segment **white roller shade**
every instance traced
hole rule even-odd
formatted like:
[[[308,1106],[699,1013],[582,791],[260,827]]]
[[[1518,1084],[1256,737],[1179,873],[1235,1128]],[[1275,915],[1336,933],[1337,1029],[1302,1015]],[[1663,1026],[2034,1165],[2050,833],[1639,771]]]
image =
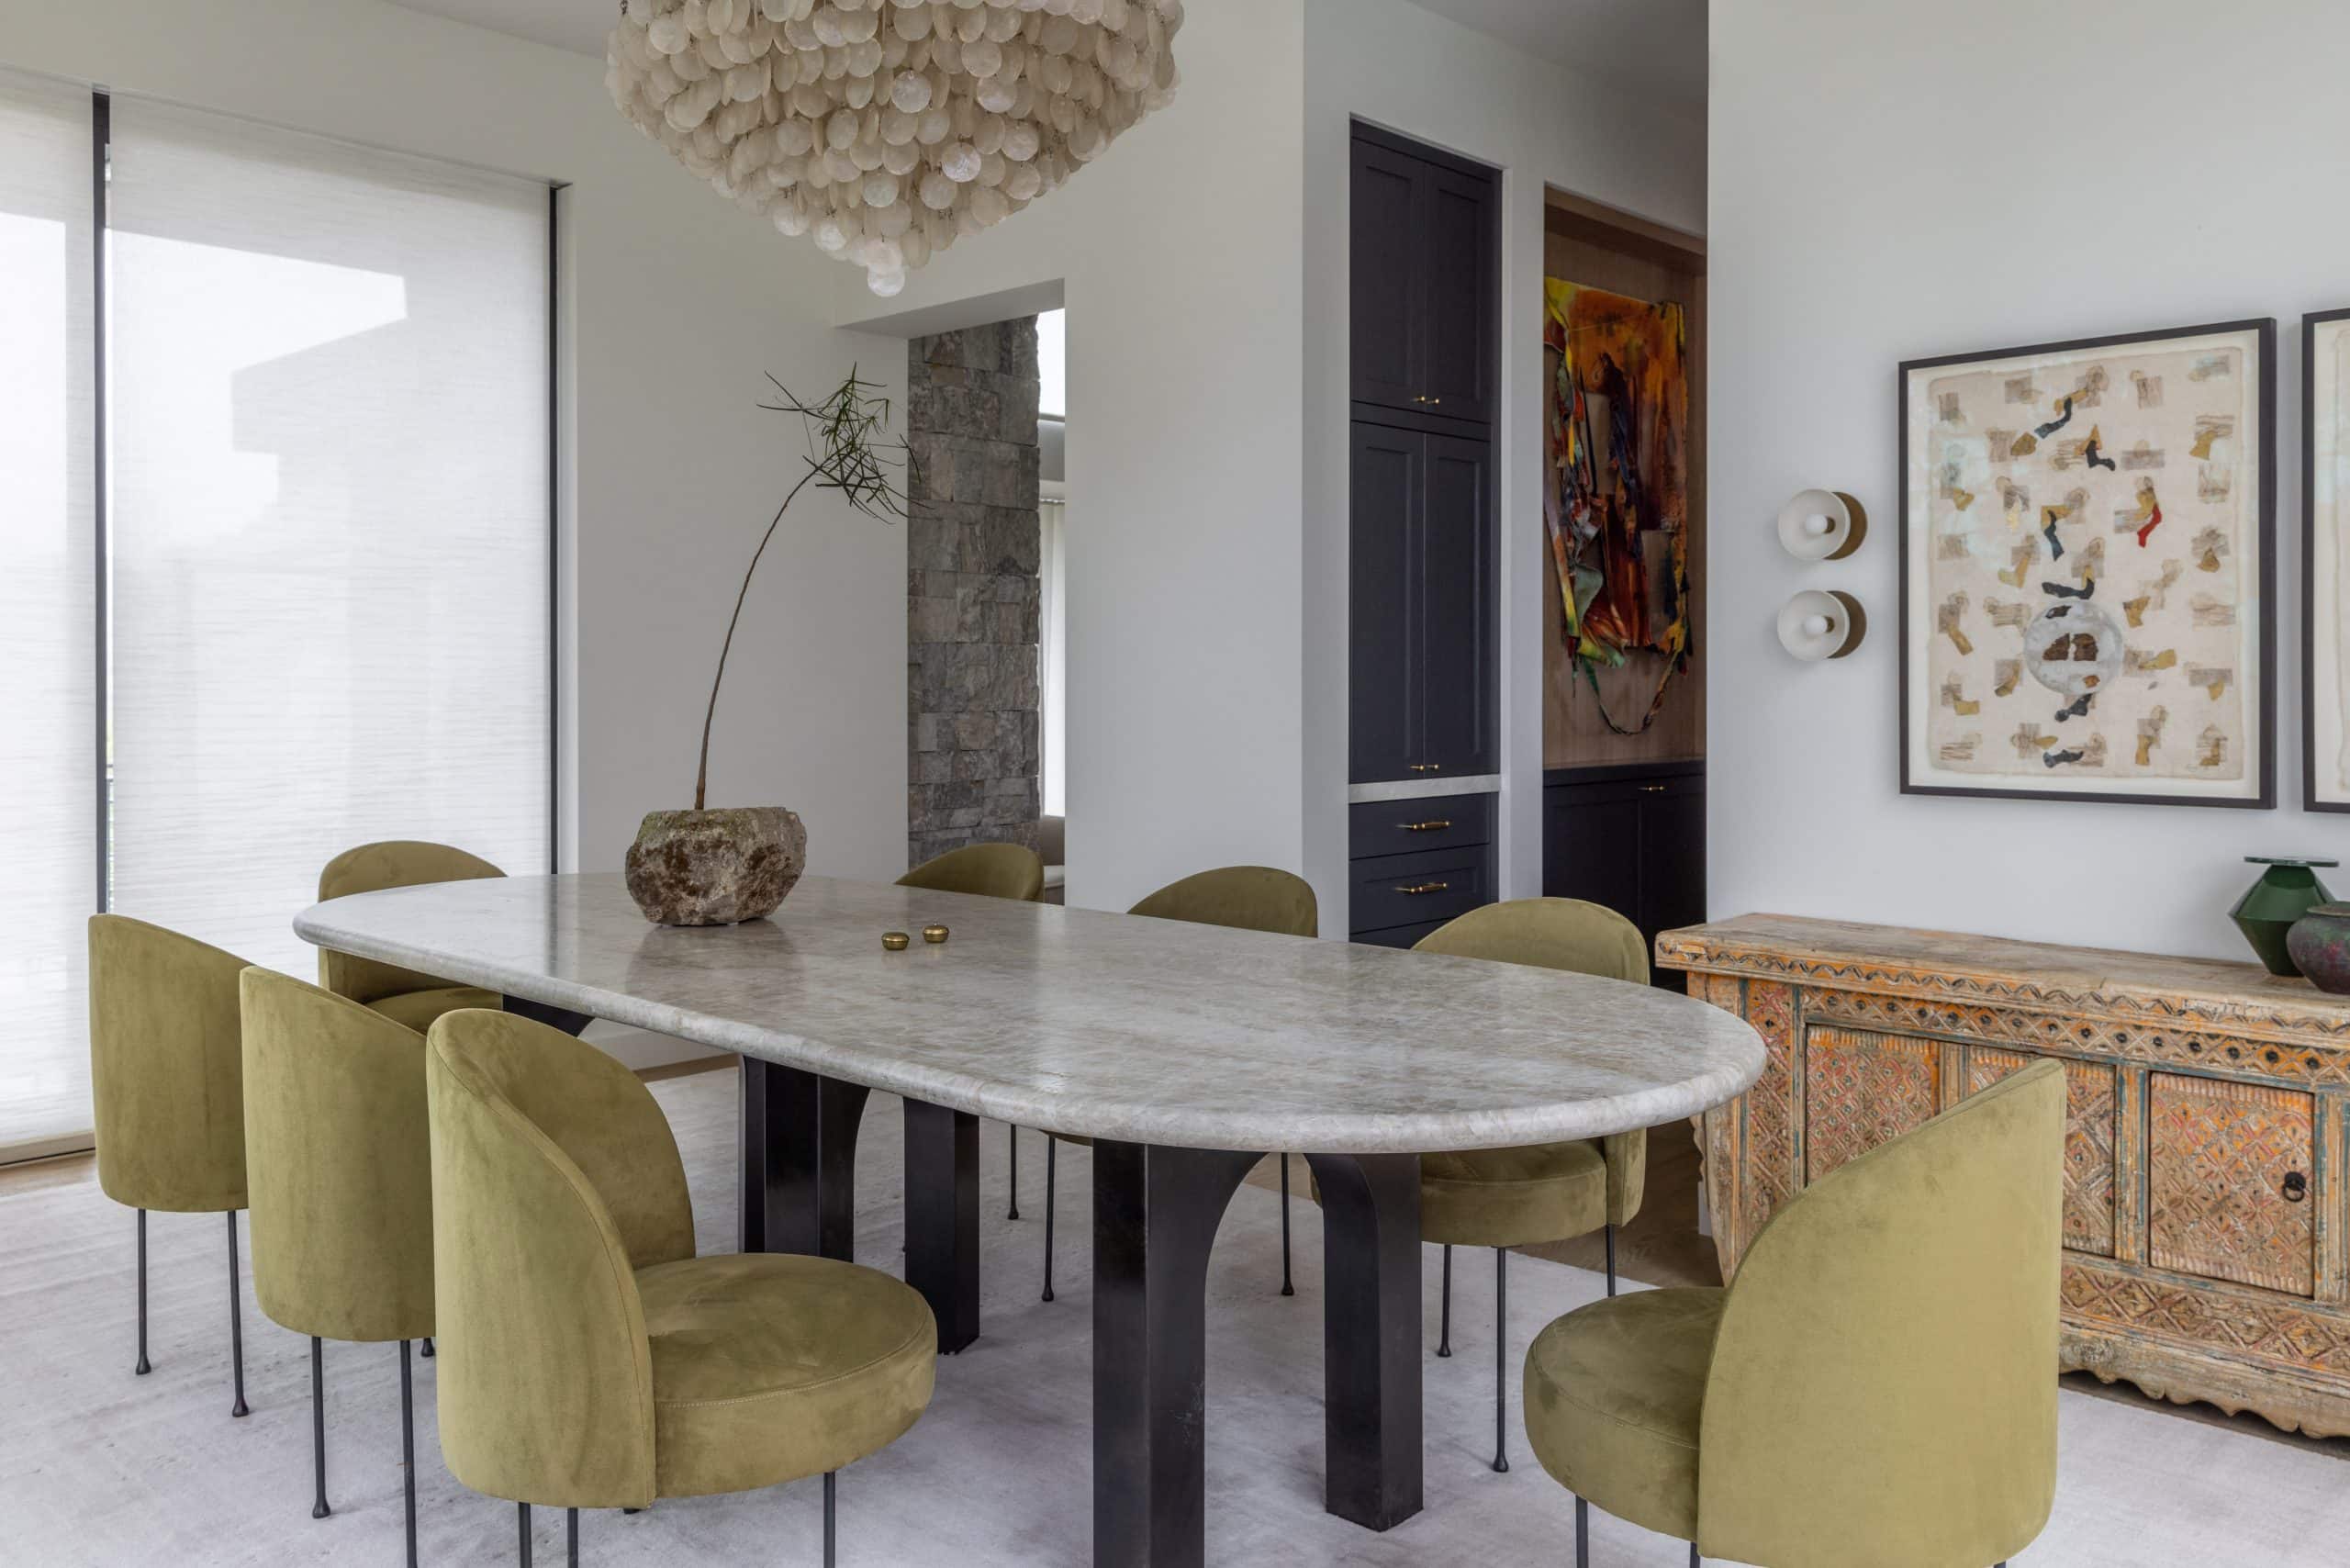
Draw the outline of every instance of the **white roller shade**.
[[[288,929],[328,857],[369,839],[421,838],[455,844],[519,874],[546,870],[549,849],[548,195],[545,186],[117,98],[111,187],[114,907],[306,977],[316,959]]]

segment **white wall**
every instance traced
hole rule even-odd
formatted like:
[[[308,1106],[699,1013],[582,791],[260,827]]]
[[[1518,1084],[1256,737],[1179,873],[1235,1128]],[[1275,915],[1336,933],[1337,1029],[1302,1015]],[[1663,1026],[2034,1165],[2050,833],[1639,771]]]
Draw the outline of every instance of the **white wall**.
[[[614,869],[645,810],[689,805],[702,700],[739,575],[791,473],[798,435],[755,409],[769,369],[803,390],[836,382],[855,359],[901,385],[903,352],[834,328],[802,302],[829,281],[833,265],[703,189],[624,122],[605,95],[600,62],[366,0],[225,0],[122,7],[0,0],[0,63],[287,127],[571,184],[566,201],[569,445],[565,617],[576,652],[565,673],[566,869]],[[762,570],[735,648],[712,762],[713,803],[789,803],[808,819],[813,870],[879,878],[903,869],[903,536],[821,498],[802,504]]]
[[[957,243],[891,301],[876,300],[845,266],[834,282],[836,319],[912,334],[1067,305],[1069,393],[1068,487],[1077,522],[1068,531],[1068,902],[1121,909],[1158,886],[1204,867],[1228,863],[1301,864],[1300,508],[1302,0],[1213,0],[1192,6],[1176,46],[1185,82],[1177,101],[1125,135],[1100,163],[998,230]]]
[[[1709,252],[1711,334],[1710,902],[1716,915],[1768,910],[2163,951],[2243,956],[2224,911],[2253,877],[2244,854],[2350,855],[2350,823],[2299,812],[2299,315],[2349,303],[2350,100],[2339,86],[2350,12],[2322,5],[1978,0],[1958,23],[1909,7],[1825,0],[1713,0]],[[2280,812],[1903,797],[1898,791],[1896,364],[1907,357],[2264,315],[2279,319]],[[1766,524],[1785,496],[1809,484],[1851,489],[1877,523],[1864,550],[1846,564],[1805,571],[1780,553]],[[1778,604],[1799,586],[1846,587],[1873,612],[1869,644],[1841,665],[1800,667],[1779,652],[1770,627]]]
[[[1528,55],[1399,0],[1308,0],[1306,52],[1305,547],[1306,776],[1308,872],[1324,899],[1326,930],[1345,931],[1348,594],[1349,129],[1358,118],[1497,167],[1503,172],[1502,357],[1503,416],[1499,430],[1502,681],[1501,896],[1513,899],[1540,893],[1544,594],[1556,591],[1542,521],[1542,291],[1546,185],[1693,233],[1705,228],[1706,156],[1704,117],[1680,112]]]

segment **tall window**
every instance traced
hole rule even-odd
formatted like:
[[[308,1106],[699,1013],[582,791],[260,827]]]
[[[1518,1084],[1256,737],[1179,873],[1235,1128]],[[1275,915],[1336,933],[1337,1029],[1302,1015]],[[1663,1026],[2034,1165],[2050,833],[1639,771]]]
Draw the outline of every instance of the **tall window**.
[[[38,613],[58,628],[60,715],[0,743],[41,746],[39,772],[11,757],[0,782],[0,833],[48,813],[72,824],[81,853],[38,912],[11,909],[74,967],[57,986],[70,1006],[29,1036],[15,1029],[0,1054],[79,1074],[87,1054],[78,965],[85,915],[101,905],[170,926],[269,966],[308,976],[317,959],[289,929],[328,857],[380,837],[455,843],[518,873],[548,869],[551,829],[549,191],[543,185],[118,98],[98,107],[80,95],[84,255],[93,156],[108,155],[102,323],[86,283],[75,297],[41,294],[13,250],[0,248],[0,310],[46,309],[70,371],[89,383],[92,336],[101,323],[106,345],[101,403],[110,462],[95,532],[56,504],[44,532],[63,562]],[[0,1145],[87,1127],[86,1088],[42,1109],[0,1103]],[[81,454],[52,465],[94,488],[95,418],[85,387],[57,442]],[[61,373],[17,375],[15,397],[57,398]],[[10,528],[0,599],[13,608],[18,541]],[[0,192],[14,193],[17,143],[0,144]]]
[[[1037,319],[1039,375],[1039,441],[1044,463],[1040,508],[1040,809],[1046,816],[1066,816],[1067,617],[1065,554],[1067,498],[1065,463],[1067,412],[1066,353],[1066,309],[1042,313]]]

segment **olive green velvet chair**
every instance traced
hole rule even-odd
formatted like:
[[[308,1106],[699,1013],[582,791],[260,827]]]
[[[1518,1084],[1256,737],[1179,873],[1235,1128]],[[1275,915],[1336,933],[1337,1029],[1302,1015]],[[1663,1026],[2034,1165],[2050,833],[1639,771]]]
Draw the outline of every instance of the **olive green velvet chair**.
[[[1438,1357],[1449,1357],[1453,1247],[1485,1247],[1494,1249],[1496,1276],[1495,1472],[1507,1472],[1506,1403],[1509,1354],[1507,1333],[1507,1260],[1510,1248],[1567,1240],[1596,1231],[1605,1233],[1606,1294],[1616,1295],[1615,1231],[1637,1215],[1644,1192],[1646,1132],[1637,1131],[1606,1138],[1427,1155],[1421,1160],[1422,1241],[1443,1246],[1443,1264]],[[1631,922],[1599,904],[1544,897],[1483,906],[1452,921],[1416,943],[1415,951],[1548,968],[1646,985],[1651,979],[1644,941]]]
[[[1292,873],[1267,867],[1236,866],[1193,874],[1147,895],[1128,911],[1129,914],[1308,938],[1318,935],[1318,903],[1311,884]],[[1059,1140],[1090,1147],[1091,1139],[1057,1134],[1047,1138],[1047,1193],[1043,1301],[1053,1302],[1054,1227],[1057,1190],[1057,1147]],[[1282,1205],[1282,1295],[1292,1297],[1289,1155],[1281,1156],[1281,1186]]]
[[[1035,902],[1044,890],[1044,865],[1034,850],[1013,844],[992,843],[973,845],[945,853],[913,868],[898,879],[900,886]]]
[[[834,1472],[901,1437],[923,1413],[933,1391],[937,1331],[926,1302],[899,1280],[845,1261],[776,1253],[697,1257],[685,1172],[666,1119],[644,1084],[617,1060],[558,1030],[505,1013],[463,1009],[437,1019],[428,1035],[427,1072],[436,1292],[438,1421],[443,1456],[454,1476],[473,1490],[516,1502],[526,1563],[532,1504],[565,1507],[575,1564],[578,1508],[646,1508],[656,1499],[746,1491],[822,1474],[826,1564],[834,1562]]]
[[[937,856],[911,869],[897,881],[899,886],[999,898],[1018,902],[1040,902],[1044,895],[1046,873],[1042,857],[1020,845],[994,843],[969,846]],[[1007,1220],[1018,1220],[1018,1127],[1007,1126],[1007,1144],[1010,1176],[1010,1197]]]
[[[413,1030],[423,1032],[440,1014],[463,1007],[498,1007],[498,995],[382,962],[321,949],[319,956],[320,985],[327,990],[368,1006]],[[319,902],[387,889],[505,876],[499,868],[463,850],[430,842],[389,841],[359,846],[334,857],[320,873]]]
[[[1827,1175],[1784,1205],[1751,1244],[1728,1289],[1662,1289],[1595,1303],[1554,1321],[1534,1341],[1524,1368],[1528,1440],[1546,1471],[1576,1495],[1577,1568],[1587,1568],[1590,1506],[1692,1544],[1691,1552],[1767,1568],[1980,1568],[2009,1558],[2035,1540],[2049,1517],[2055,1484],[2060,1237],[2065,1087],[2061,1066],[2043,1060]]]
[[[138,1376],[152,1370],[148,1352],[148,1211],[227,1215],[233,1417],[250,1414],[243,1388],[237,1212],[247,1205],[247,1186],[239,982],[246,960],[172,931],[121,915],[103,913],[90,919],[88,972],[94,1124],[100,1186],[108,1197],[137,1211]]]
[[[384,1014],[285,975],[252,967],[242,975],[245,1115],[255,1297],[268,1318],[310,1340],[315,1495],[313,1518],[332,1512],[327,1497],[322,1340],[399,1344],[405,1519],[408,1562],[417,1561],[411,1343],[433,1333],[434,1289],[424,1036]]]

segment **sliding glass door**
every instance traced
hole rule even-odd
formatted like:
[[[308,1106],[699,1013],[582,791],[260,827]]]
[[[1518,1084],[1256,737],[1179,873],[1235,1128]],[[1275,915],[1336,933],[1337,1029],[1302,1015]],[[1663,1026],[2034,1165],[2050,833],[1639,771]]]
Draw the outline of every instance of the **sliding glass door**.
[[[88,1116],[84,924],[100,898],[95,762],[99,747],[95,520],[92,102],[90,95],[14,76],[0,78],[0,1148],[84,1130]]]
[[[12,407],[0,575],[10,675],[0,697],[0,829],[18,885],[0,906],[0,980],[17,1004],[0,1047],[0,1148],[88,1127],[82,923],[100,906],[170,926],[265,965],[308,977],[317,959],[289,931],[328,857],[359,842],[408,837],[454,843],[520,874],[549,869],[551,835],[550,197],[546,185],[119,99],[7,84],[0,109],[0,354]],[[106,211],[92,221],[94,159],[106,157]],[[103,290],[93,286],[92,232],[106,251]],[[109,463],[101,494],[94,447],[103,429]]]

